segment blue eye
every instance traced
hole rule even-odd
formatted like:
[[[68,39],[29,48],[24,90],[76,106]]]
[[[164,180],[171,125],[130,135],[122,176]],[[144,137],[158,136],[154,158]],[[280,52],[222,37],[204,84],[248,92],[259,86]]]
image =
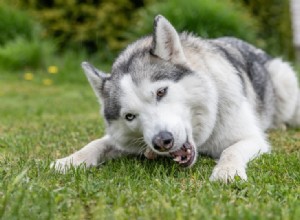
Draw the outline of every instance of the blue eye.
[[[128,121],[132,121],[133,120],[136,118],[136,115],[129,113],[125,115],[125,119]]]

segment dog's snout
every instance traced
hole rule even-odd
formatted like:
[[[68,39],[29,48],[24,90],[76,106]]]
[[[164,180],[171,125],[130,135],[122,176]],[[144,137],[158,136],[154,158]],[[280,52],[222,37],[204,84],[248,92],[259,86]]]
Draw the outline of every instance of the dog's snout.
[[[170,132],[166,131],[162,131],[153,137],[152,142],[155,149],[162,152],[166,151],[172,148],[174,141],[173,135]]]

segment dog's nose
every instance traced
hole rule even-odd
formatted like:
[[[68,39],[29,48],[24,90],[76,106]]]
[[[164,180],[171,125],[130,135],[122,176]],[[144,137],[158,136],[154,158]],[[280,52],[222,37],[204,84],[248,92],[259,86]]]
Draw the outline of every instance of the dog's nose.
[[[172,148],[174,141],[173,135],[170,132],[166,131],[162,131],[153,137],[152,142],[155,149],[161,152],[167,151],[168,150]]]

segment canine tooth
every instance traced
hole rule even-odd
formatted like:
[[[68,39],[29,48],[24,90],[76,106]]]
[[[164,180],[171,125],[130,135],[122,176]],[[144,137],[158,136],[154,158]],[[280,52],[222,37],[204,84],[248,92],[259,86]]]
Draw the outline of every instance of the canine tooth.
[[[186,154],[191,154],[191,150],[189,149],[188,148],[186,152],[188,153]]]

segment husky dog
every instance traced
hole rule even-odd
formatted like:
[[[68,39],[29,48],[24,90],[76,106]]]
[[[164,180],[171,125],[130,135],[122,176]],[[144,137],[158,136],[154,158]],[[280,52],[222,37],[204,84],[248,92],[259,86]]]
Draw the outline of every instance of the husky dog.
[[[67,170],[71,165],[76,166],[84,163],[86,167],[95,166],[109,159],[126,154],[142,154],[151,159],[158,155],[170,156],[178,163],[185,167],[190,167],[196,162],[198,153],[208,155],[218,160],[210,177],[213,182],[217,180],[228,182],[238,175],[242,180],[247,180],[246,169],[247,163],[254,158],[270,151],[270,146],[263,132],[270,128],[281,127],[287,125],[300,126],[300,94],[296,74],[289,65],[278,58],[272,58],[263,51],[241,40],[227,37],[209,40],[199,38],[187,33],[178,34],[172,25],[163,16],[159,15],[155,18],[153,35],[141,39],[128,46],[119,56],[113,65],[110,75],[105,74],[86,62],[81,63],[84,71],[101,105],[106,124],[106,135],[100,139],[95,140],[70,156],[58,160],[51,165],[58,170]]]

